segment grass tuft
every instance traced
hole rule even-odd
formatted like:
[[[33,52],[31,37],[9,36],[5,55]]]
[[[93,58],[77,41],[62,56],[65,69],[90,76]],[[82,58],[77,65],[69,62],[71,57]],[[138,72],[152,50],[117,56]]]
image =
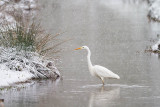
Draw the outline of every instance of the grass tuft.
[[[22,24],[15,23],[17,24],[15,26],[11,26],[7,25],[3,26],[0,30],[0,34],[1,36],[0,41],[0,45],[4,47],[9,47],[16,48],[18,50],[33,51],[35,51],[35,46],[36,42],[35,39],[38,32],[39,31],[35,28],[38,27],[34,24],[30,24],[32,25],[27,28]]]
[[[15,48],[19,51],[22,50],[36,52],[42,55],[45,55],[46,53],[52,51],[50,52],[56,53],[60,51],[61,50],[57,50],[54,48],[69,40],[66,40],[56,43],[56,38],[64,32],[60,33],[58,33],[54,36],[53,36],[49,34],[44,33],[44,31],[41,27],[40,24],[36,24],[34,21],[30,24],[25,24],[22,20],[20,23],[16,23],[14,26],[6,25],[1,27],[0,30],[0,46],[2,46],[8,48],[8,47]],[[48,48],[50,41],[55,41],[55,45],[54,43],[53,46],[49,47]]]

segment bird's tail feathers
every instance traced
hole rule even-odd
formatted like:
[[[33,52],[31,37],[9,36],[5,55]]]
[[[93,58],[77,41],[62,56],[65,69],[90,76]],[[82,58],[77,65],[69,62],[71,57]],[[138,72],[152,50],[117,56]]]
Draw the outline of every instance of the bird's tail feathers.
[[[116,73],[115,77],[116,79],[120,79],[120,78]]]

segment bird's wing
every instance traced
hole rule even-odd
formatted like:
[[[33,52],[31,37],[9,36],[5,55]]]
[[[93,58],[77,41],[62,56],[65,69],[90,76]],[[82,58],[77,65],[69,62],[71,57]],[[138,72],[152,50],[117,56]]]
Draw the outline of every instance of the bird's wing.
[[[94,72],[99,76],[102,77],[115,78],[119,79],[120,77],[116,74],[104,67],[103,66],[95,65],[93,68]]]

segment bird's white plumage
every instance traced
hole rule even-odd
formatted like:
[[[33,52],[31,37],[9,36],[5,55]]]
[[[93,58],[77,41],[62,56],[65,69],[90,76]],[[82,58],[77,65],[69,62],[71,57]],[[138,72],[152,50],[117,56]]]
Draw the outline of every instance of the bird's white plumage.
[[[120,77],[116,74],[106,68],[102,66],[98,65],[93,66],[90,59],[91,54],[90,50],[87,46],[83,46],[74,50],[82,49],[86,49],[88,52],[88,53],[87,57],[89,70],[92,76],[96,76],[102,80],[103,86],[104,84],[104,78],[111,78],[120,79]]]
[[[120,77],[119,76],[108,69],[104,67],[99,65],[94,65],[96,66],[93,66],[92,70],[94,71],[95,75],[100,76],[98,77],[111,78],[120,79]]]

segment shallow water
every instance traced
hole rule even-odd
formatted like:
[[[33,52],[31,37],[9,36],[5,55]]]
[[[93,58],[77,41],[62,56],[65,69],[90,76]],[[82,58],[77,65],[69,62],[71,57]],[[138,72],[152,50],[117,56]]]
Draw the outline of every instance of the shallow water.
[[[157,39],[157,34],[160,34],[160,25],[154,22],[150,22],[147,18],[147,8],[148,10],[147,2],[143,0],[115,0],[117,1],[109,0],[46,0],[48,1],[40,0],[39,1],[43,8],[39,16],[42,18],[43,25],[47,30],[53,34],[65,31],[65,33],[59,39],[73,39],[59,47],[63,49],[63,52],[58,56],[61,56],[61,63],[57,64],[63,76],[63,79],[55,81],[49,80],[36,81],[32,84],[23,88],[13,89],[1,92],[0,97],[4,99],[4,103],[6,107],[78,107],[142,107],[160,107],[160,77],[159,79],[160,71],[160,60],[158,56],[154,54],[144,52],[146,47],[154,43],[150,41]],[[99,79],[91,77],[88,71],[86,57],[87,52],[84,50],[74,51],[74,49],[84,45],[86,45],[90,47],[92,54],[91,59],[93,64],[103,65],[119,75],[122,79],[118,80],[105,80],[106,85],[103,88]],[[51,54],[50,56],[55,56]]]

